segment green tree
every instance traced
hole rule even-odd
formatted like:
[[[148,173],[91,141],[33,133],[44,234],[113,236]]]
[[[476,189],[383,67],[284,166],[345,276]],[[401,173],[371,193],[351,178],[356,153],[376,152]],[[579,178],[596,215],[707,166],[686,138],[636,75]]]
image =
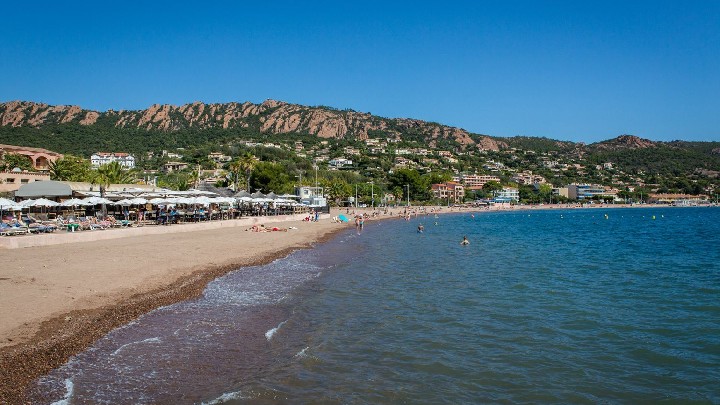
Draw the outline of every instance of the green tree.
[[[240,169],[245,172],[247,181],[247,191],[250,192],[250,183],[251,175],[253,170],[261,161],[251,153],[247,152],[239,159]]]
[[[490,182],[486,182],[483,186],[483,191],[489,192],[491,196],[494,192],[502,190],[503,186],[499,182],[495,181],[488,181]]]
[[[552,196],[552,185],[548,183],[544,183],[539,185],[538,192],[538,196],[540,197],[540,201],[545,202],[549,202]]]
[[[51,179],[61,181],[86,181],[90,179],[91,165],[87,159],[69,154],[49,164]]]
[[[173,172],[166,175],[158,179],[158,185],[161,187],[168,188],[173,190],[177,190],[184,191],[189,189],[191,184],[191,174],[187,173],[179,172]]]
[[[350,196],[352,192],[350,184],[343,179],[336,179],[332,180],[324,180],[323,185],[327,197],[337,205],[340,205],[341,202],[345,200]]]
[[[118,162],[114,161],[107,164],[102,165],[90,173],[90,183],[99,185],[100,191],[100,196],[104,198],[107,188],[112,184],[123,184],[132,182],[134,180],[134,176],[123,168]],[[102,204],[102,210],[103,216],[106,216],[107,212],[106,204]]]
[[[388,176],[388,187],[394,190],[399,188],[404,191],[399,195],[405,195],[407,198],[407,191],[409,187],[410,197],[413,200],[421,200],[425,201],[430,199],[430,192],[428,178],[422,177],[417,170],[409,169],[401,169]]]
[[[6,153],[0,163],[0,170],[12,170],[16,168],[26,171],[35,171],[30,158],[24,155],[11,153]]]
[[[239,159],[235,159],[229,163],[227,167],[229,172],[230,186],[234,189],[232,190],[238,191],[238,187],[241,171],[242,173],[242,164]]]
[[[90,173],[90,183],[99,185],[101,197],[104,197],[107,187],[112,184],[124,184],[133,182],[135,179],[132,173],[126,170],[117,162],[115,161],[102,165]]]
[[[287,173],[283,165],[270,162],[260,162],[257,165],[251,179],[251,184],[254,189],[260,189],[264,194],[272,191],[280,194],[292,191],[293,185],[293,181]]]

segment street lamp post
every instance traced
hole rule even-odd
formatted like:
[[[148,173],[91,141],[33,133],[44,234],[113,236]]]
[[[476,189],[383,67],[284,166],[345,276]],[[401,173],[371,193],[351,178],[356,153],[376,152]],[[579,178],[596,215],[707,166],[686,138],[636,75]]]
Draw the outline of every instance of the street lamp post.
[[[316,164],[314,164],[313,167],[315,170],[315,186],[317,189],[318,185],[318,165]]]
[[[371,181],[371,207],[374,211],[374,181]]]
[[[359,207],[358,206],[358,186],[356,183],[355,190],[355,208]]]
[[[409,201],[410,201],[410,197],[409,184],[406,184],[407,190],[407,207],[409,207],[410,206]]]

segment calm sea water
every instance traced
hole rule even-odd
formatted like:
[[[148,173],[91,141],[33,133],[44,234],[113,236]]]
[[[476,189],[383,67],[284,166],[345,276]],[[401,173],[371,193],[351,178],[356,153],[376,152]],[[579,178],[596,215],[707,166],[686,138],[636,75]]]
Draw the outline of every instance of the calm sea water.
[[[430,403],[720,403],[720,208],[646,209],[522,211],[421,217],[406,221],[368,222],[361,234],[351,230],[333,241],[264,266],[241,269],[211,283],[202,298],[159,309],[113,332],[37,383],[34,392],[39,403],[198,403],[215,404],[270,403]],[[472,243],[468,246],[458,244],[465,234]],[[421,222],[426,232],[415,232]]]

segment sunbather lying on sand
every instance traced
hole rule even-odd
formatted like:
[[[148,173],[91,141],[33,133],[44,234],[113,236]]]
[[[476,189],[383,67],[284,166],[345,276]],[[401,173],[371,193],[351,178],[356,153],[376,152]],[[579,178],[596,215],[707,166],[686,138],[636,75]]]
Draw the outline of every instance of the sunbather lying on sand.
[[[261,232],[282,231],[286,232],[289,230],[286,228],[281,228],[277,227],[267,228],[262,224],[260,225],[254,225],[250,228],[246,229],[246,231]]]

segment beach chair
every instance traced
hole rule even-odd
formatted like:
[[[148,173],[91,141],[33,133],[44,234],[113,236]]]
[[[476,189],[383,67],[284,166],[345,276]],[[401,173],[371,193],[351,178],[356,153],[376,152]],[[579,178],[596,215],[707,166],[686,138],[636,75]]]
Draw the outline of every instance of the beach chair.
[[[22,224],[15,220],[11,221],[3,221],[3,235],[10,236],[10,235],[29,234],[30,232],[29,228],[26,225]]]
[[[11,236],[16,235],[18,234],[18,230],[9,224],[4,221],[0,223],[0,235],[5,236]]]
[[[22,218],[24,222],[29,229],[29,233],[47,233],[52,232],[57,229],[56,225],[49,221],[43,221],[29,215]]]
[[[103,230],[107,229],[107,226],[106,226],[97,219],[97,217],[86,217],[85,220],[85,224],[89,230]]]

